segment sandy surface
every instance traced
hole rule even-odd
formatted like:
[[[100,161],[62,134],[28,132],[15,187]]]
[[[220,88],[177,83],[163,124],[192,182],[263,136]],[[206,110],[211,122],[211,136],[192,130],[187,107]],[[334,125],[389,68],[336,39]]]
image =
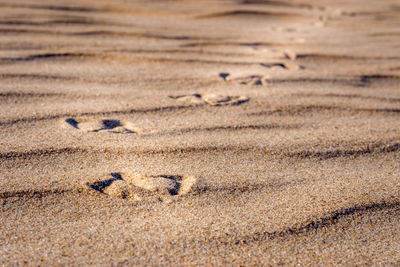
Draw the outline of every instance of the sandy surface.
[[[298,0],[126,1],[84,0],[76,1],[0,0],[0,265],[155,265],[224,264],[261,265],[400,265],[400,3],[396,0]]]

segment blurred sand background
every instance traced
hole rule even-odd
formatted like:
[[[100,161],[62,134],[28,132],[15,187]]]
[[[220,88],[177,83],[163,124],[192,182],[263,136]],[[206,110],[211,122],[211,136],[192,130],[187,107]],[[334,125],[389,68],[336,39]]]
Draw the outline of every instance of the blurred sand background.
[[[209,265],[400,265],[400,3],[396,0],[211,0],[207,1],[185,0],[122,0],[110,1],[100,0],[58,1],[0,0],[0,265]]]

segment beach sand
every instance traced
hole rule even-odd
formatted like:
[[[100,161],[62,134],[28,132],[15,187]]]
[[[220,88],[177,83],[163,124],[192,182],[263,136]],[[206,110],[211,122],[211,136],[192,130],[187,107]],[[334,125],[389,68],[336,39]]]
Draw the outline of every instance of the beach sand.
[[[295,0],[124,1],[86,0],[67,1],[31,0],[0,0],[0,266],[29,264],[46,266],[67,265],[400,265],[400,3],[396,0]]]

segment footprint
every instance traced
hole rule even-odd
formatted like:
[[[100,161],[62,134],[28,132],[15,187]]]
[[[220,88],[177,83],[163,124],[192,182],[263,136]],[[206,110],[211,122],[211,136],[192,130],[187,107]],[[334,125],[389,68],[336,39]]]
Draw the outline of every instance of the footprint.
[[[279,62],[275,63],[261,63],[260,65],[267,68],[276,69],[281,69],[294,70],[303,69],[304,67],[298,65],[292,62],[285,63]]]
[[[77,120],[73,118],[69,118],[64,121],[67,125],[74,127],[73,128],[88,132],[101,132],[124,133],[141,133],[150,132],[143,129],[139,128],[135,126],[129,122],[125,122],[118,120],[109,119],[101,120]]]
[[[232,105],[238,105],[249,101],[249,98],[244,96],[223,96],[215,94],[207,94],[202,97],[206,103],[213,106]]]
[[[212,106],[235,105],[237,105],[245,103],[249,101],[249,98],[244,96],[226,96],[215,94],[192,94],[192,95],[170,96],[170,98],[176,99],[180,101],[184,101],[198,104],[200,103],[204,103],[208,104]]]
[[[133,201],[137,201],[148,200],[156,198],[162,201],[170,202],[179,196],[189,193],[198,180],[192,176],[180,176],[160,175],[154,176],[135,173],[112,173],[112,178],[91,183],[86,183],[86,186],[95,191],[112,196]]]
[[[198,94],[190,94],[192,95],[187,95],[173,96],[169,96],[170,98],[185,102],[193,103],[195,104],[199,104],[204,103],[204,100],[202,99],[202,95]]]
[[[240,84],[251,85],[260,86],[269,84],[268,83],[268,76],[256,75],[252,75],[247,77],[242,78],[238,78],[237,80]]]

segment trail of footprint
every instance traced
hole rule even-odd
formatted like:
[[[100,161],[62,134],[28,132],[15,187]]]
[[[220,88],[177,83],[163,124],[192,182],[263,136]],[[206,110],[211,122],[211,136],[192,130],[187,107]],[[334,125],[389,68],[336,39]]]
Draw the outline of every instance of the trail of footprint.
[[[124,133],[145,133],[150,131],[142,129],[135,126],[130,122],[125,122],[118,120],[109,119],[101,120],[77,120],[73,118],[69,118],[63,121],[66,125],[70,126],[76,129],[88,132],[101,132]]]
[[[245,103],[249,101],[249,98],[245,96],[226,96],[215,94],[191,94],[191,95],[169,96],[171,98],[176,99],[180,101],[182,101],[199,104],[204,103],[208,104],[212,106],[234,105],[239,105]]]
[[[112,196],[133,201],[138,201],[156,199],[167,202],[170,202],[179,196],[189,193],[198,180],[192,176],[184,176],[158,175],[154,176],[135,173],[112,173],[112,178],[97,181],[93,183],[86,183],[86,186],[95,191]]]

